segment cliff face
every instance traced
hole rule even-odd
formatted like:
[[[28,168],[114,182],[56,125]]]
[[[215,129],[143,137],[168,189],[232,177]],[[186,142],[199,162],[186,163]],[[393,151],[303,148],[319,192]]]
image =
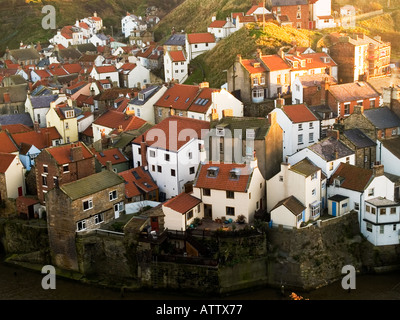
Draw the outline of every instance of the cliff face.
[[[358,272],[366,272],[380,267],[399,264],[399,254],[400,246],[375,247],[360,235],[357,213],[353,212],[345,216],[322,223],[321,227],[313,226],[305,229],[297,230],[271,229],[267,231],[270,248],[269,255],[269,283],[273,285],[280,285],[293,286],[308,289],[317,288],[343,278],[342,269],[345,265],[353,265]]]

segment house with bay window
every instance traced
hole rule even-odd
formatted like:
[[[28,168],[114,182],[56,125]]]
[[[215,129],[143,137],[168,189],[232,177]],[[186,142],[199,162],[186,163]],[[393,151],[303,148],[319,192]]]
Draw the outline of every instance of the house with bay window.
[[[399,217],[399,212],[400,206],[398,199],[395,195],[396,186],[393,178],[384,172],[384,166],[380,164],[375,164],[372,169],[367,169],[358,167],[345,163],[341,163],[335,172],[330,178],[327,193],[329,198],[336,195],[348,197],[348,209],[357,211],[361,233],[374,245],[380,245],[399,244],[398,230],[400,226]]]
[[[75,244],[76,234],[86,233],[99,228],[104,224],[116,219],[124,209],[125,187],[125,180],[117,174],[109,170],[107,170],[63,185],[48,192],[46,199],[46,206],[49,240],[52,257],[52,263],[56,266],[68,270],[81,271],[78,262],[76,248]]]
[[[267,211],[271,213],[272,225],[280,224],[292,227],[299,227],[302,222],[314,221],[319,218],[323,208],[322,204],[323,196],[326,192],[326,178],[321,169],[307,158],[306,158],[293,165],[285,162],[281,164],[281,171],[270,179],[266,181],[267,197]],[[282,205],[288,210],[297,217],[295,219],[286,220],[288,219],[284,217],[288,214],[281,209]]]

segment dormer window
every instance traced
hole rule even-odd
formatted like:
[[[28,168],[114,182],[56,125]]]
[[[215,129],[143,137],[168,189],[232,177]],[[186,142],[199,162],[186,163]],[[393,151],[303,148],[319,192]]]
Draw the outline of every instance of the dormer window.
[[[144,101],[145,99],[145,97],[143,93],[139,93],[138,96],[138,100],[140,101]]]
[[[207,169],[207,177],[217,177],[219,169],[220,168],[215,167],[211,167]]]
[[[74,110],[69,110],[65,111],[65,118],[73,118],[74,116]]]
[[[306,60],[301,60],[301,67],[305,67],[306,65]]]
[[[240,169],[236,168],[234,169],[232,169],[229,174],[229,179],[234,180],[238,180],[240,175]]]
[[[294,68],[298,68],[298,61],[293,61],[293,66]]]
[[[334,183],[335,187],[340,187],[344,180],[344,177],[339,176],[334,179]]]
[[[216,135],[219,136],[224,136],[224,128],[221,128],[217,127],[216,130]]]

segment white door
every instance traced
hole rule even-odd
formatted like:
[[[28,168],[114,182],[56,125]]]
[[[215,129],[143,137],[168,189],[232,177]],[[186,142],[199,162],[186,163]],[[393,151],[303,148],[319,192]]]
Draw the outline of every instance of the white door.
[[[115,219],[119,218],[119,204],[114,204],[114,207]]]

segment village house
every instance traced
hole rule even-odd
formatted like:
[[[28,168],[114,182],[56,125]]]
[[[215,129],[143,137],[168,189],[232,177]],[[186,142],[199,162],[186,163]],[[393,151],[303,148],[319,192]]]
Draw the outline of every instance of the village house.
[[[142,66],[140,62],[136,63],[125,63],[120,67],[118,68],[119,78],[119,82],[122,88],[139,88],[141,89],[150,83],[150,70]]]
[[[188,63],[187,58],[183,50],[179,51],[167,51],[164,55],[164,68],[165,82],[176,81],[179,83],[183,83],[187,79],[188,75]]]
[[[35,158],[35,169],[37,190],[38,198],[42,204],[45,203],[45,197],[47,192],[56,187],[72,181],[80,179],[95,173],[95,158],[92,152],[88,149],[86,145],[81,142],[71,144],[67,144],[43,149],[41,153]]]
[[[43,128],[47,126],[46,119],[46,115],[50,108],[50,103],[54,101],[58,98],[58,95],[54,95],[50,94],[52,95],[48,95],[34,96],[28,95],[25,104],[25,112],[29,113],[31,117],[33,122],[37,122],[40,127]]]
[[[279,171],[282,160],[283,140],[283,131],[272,114],[268,118],[240,117],[225,117],[216,121],[211,121],[211,129],[209,138],[205,142],[208,153],[207,158],[214,162],[215,161],[227,163],[235,162],[236,163],[244,163],[248,157],[253,157],[255,152],[258,163],[258,168],[265,179],[269,179]]]
[[[360,231],[373,245],[379,245],[398,244],[399,240],[398,236],[399,210],[398,202],[394,199],[395,189],[395,184],[385,174],[383,165],[379,164],[374,165],[372,169],[366,169],[357,167],[346,163],[342,163],[331,177],[328,188],[328,197],[339,195],[348,197],[348,202],[349,210],[354,210],[358,212],[358,216],[360,227]],[[332,216],[336,209],[332,208]]]
[[[90,74],[91,77],[96,80],[109,80],[113,83],[112,84],[118,87],[120,86],[119,75],[118,71],[115,67],[115,66],[110,65],[108,66],[94,66]]]
[[[7,50],[3,58],[6,60],[10,60],[15,64],[22,65],[20,66],[36,65],[40,60],[40,55],[36,49],[32,48],[24,48],[26,49],[21,49]]]
[[[326,102],[335,114],[337,114],[339,118],[347,117],[353,113],[355,106],[362,106],[364,110],[376,108],[381,105],[380,96],[367,82],[359,81],[361,82],[356,82],[340,84],[330,86],[329,84],[323,87],[324,89],[328,88],[327,98]]]
[[[140,91],[137,96],[130,100],[125,111],[128,114],[133,114],[151,124],[155,124],[155,116],[154,105],[163,95],[167,90],[167,86],[152,85],[147,88]]]
[[[149,172],[145,167],[141,166],[135,168],[126,170],[118,173],[125,181],[125,203],[129,203],[143,201],[147,200],[159,202],[159,189]]]
[[[39,210],[40,206],[40,203],[35,197],[31,196],[21,196],[17,198],[16,199],[16,209],[19,214],[19,217],[23,219],[30,219],[37,218],[41,219],[43,216]]]
[[[302,0],[298,1],[294,0],[271,0],[271,10],[274,14],[280,18],[285,15],[288,18],[284,19],[291,23],[292,28],[312,29],[314,28],[314,24],[310,15],[309,0]]]
[[[28,88],[27,84],[22,84],[8,87],[0,87],[0,115],[9,115],[18,113],[22,115],[25,111],[25,107],[24,109],[26,98],[27,98]]]
[[[67,103],[56,105],[56,102],[50,102],[50,108],[46,114],[46,119],[47,127],[55,127],[62,138],[63,143],[75,142],[79,140],[78,131],[77,117],[81,114],[81,110],[72,106],[72,100],[68,99]]]
[[[222,118],[228,116],[243,117],[243,103],[225,89],[219,89],[209,88],[209,84],[206,82],[199,85],[193,85],[175,84],[168,88],[161,97],[154,105],[155,119],[155,123],[158,123],[171,115],[176,115],[189,118],[209,121]]]
[[[330,177],[339,165],[341,162],[349,163],[353,165],[355,164],[355,155],[353,150],[346,146],[343,142],[339,140],[339,132],[334,131],[327,137],[299,151],[288,157],[288,162],[293,165],[302,160],[307,158],[317,166],[321,168],[323,174],[328,178]]]
[[[270,115],[276,117],[277,121],[283,131],[283,159],[290,155],[294,154],[296,152],[313,144],[319,140],[320,128],[320,123],[318,119],[304,104],[294,105],[283,105],[284,101],[283,99],[276,99],[276,106],[270,113]]]
[[[101,151],[94,151],[95,159],[95,164],[96,172],[99,172],[110,169],[106,166],[111,165],[111,170],[117,173],[119,173],[123,171],[128,170],[130,166],[129,159],[122,153],[120,149],[116,148],[111,148],[109,149],[105,149]]]
[[[163,46],[163,50],[164,54],[169,51],[180,51],[185,50],[186,46],[186,34],[182,33],[177,33],[173,32],[169,38],[164,42]]]
[[[193,185],[193,196],[202,200],[204,207],[204,218],[217,219],[223,219],[235,221],[242,216],[247,223],[253,223],[255,213],[265,209],[266,204],[265,195],[265,181],[258,167],[256,158],[251,157],[247,163],[240,164],[232,163],[201,163]]]
[[[152,177],[159,187],[160,192],[159,197],[161,202],[177,195],[183,191],[185,183],[194,180],[199,163],[206,158],[206,153],[204,147],[204,139],[203,135],[208,133],[210,126],[209,122],[171,115],[132,141],[133,168],[142,166],[147,167]]]
[[[77,233],[86,233],[99,228],[104,224],[116,219],[124,209],[124,181],[118,174],[106,170],[69,183],[64,184],[57,188],[52,189],[46,196],[46,205],[47,221],[49,233],[49,241],[52,258],[52,263],[56,266],[66,270],[70,270],[79,271],[75,241]]]
[[[345,83],[357,81],[366,81],[370,78],[384,76],[390,74],[390,66],[391,44],[387,42],[382,41],[379,36],[372,38],[360,33],[348,34],[332,33],[330,35],[330,39],[333,44],[329,48],[330,55],[337,63],[339,68],[338,79],[339,83]]]
[[[145,21],[142,18],[128,12],[127,12],[125,16],[121,19],[122,33],[123,33],[125,38],[127,38],[131,35],[132,31],[133,31],[137,30],[142,31],[147,29],[147,25]]]
[[[308,106],[314,106],[326,103],[326,94],[324,94],[328,91],[323,88],[326,84],[333,85],[338,82],[330,75],[323,73],[308,75],[297,76],[292,82],[292,104],[299,104],[304,103]]]
[[[108,110],[97,118],[92,125],[94,142],[101,140],[102,138],[110,135],[115,132],[116,133],[121,133],[125,131],[134,130],[138,130],[146,124],[146,121],[136,116],[125,114],[125,113],[113,110]]]
[[[203,206],[202,201],[188,193],[182,192],[182,193],[162,204],[162,209],[165,216],[164,219],[164,227],[170,230],[174,230],[185,231],[193,223],[195,218],[201,219],[204,217]]]
[[[326,206],[326,176],[322,173],[321,168],[317,166],[307,158],[306,158],[292,165],[286,162],[282,163],[280,172],[270,179],[266,181],[267,195],[267,211],[271,213],[271,220],[272,225],[282,224],[291,227],[299,227],[302,222],[314,221],[319,218],[323,210]],[[286,211],[288,202],[295,204],[297,208],[295,212],[296,219],[287,219],[287,213]]]
[[[186,39],[185,43],[186,47],[187,61],[189,62],[195,58],[199,55],[208,51],[214,48],[216,44],[216,40],[214,34],[208,33],[198,33],[186,34]]]
[[[24,196],[26,191],[25,184],[24,168],[22,164],[19,159],[18,155],[9,153],[0,152],[0,203],[9,198],[14,199],[20,196]]]
[[[217,42],[222,39],[227,37],[231,34],[236,31],[236,27],[231,21],[229,17],[226,18],[226,20],[216,20],[215,16],[212,17],[212,22],[208,25],[207,30],[207,32],[212,34],[214,35]]]

